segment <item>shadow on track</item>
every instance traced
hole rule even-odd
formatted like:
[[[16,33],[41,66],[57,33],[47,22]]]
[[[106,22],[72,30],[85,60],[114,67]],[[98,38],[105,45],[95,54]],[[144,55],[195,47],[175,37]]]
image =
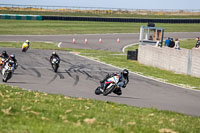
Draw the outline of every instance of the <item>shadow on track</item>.
[[[14,81],[10,82],[9,81],[6,83],[15,84],[34,84],[36,83],[24,82],[12,82]]]
[[[117,96],[109,95],[106,97],[113,97],[117,98],[130,99],[140,99],[142,98],[131,97],[121,96]]]

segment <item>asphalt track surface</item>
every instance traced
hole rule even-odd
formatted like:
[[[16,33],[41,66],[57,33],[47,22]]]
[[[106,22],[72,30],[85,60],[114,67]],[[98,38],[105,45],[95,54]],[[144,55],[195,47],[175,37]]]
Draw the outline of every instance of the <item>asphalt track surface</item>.
[[[17,86],[30,90],[36,90],[49,93],[60,94],[68,96],[88,98],[115,102],[140,107],[150,107],[162,110],[168,110],[196,116],[200,116],[200,91],[197,91],[178,87],[160,82],[134,74],[130,74],[130,82],[124,90],[121,96],[113,94],[106,96],[98,95],[100,96],[95,95],[94,92],[97,86],[99,86],[99,82],[107,73],[118,72],[120,71],[120,69],[87,59],[65,51],[57,51],[61,58],[60,69],[59,67],[58,73],[54,73],[50,65],[49,60],[52,51],[48,50],[39,50],[31,49],[26,53],[22,53],[21,49],[11,48],[0,48],[0,51],[6,50],[10,53],[14,53],[18,60],[19,66],[12,78],[6,84]],[[62,47],[83,48],[98,49],[114,51],[120,51],[125,46],[129,44],[138,42],[139,34],[109,34],[105,35],[79,35],[37,36],[0,36],[0,41],[23,41],[27,39],[31,41],[41,41],[62,42],[61,48]],[[166,36],[177,37],[181,39],[188,38],[194,38],[200,34],[198,33],[167,33]],[[77,45],[69,41],[76,36]],[[84,38],[88,38],[88,44],[84,44]],[[100,36],[102,39],[102,44],[97,43]],[[120,43],[116,43],[116,38],[120,38]]]
[[[73,35],[4,35],[6,36],[0,35],[0,41],[22,41],[22,42],[28,39],[28,40],[33,41],[37,41],[54,42],[58,43],[62,42],[61,47],[75,48],[88,49],[104,50],[117,52],[121,52],[124,46],[135,43],[138,43],[139,38],[139,34],[137,33],[134,33],[130,34],[95,34],[79,35],[81,34]],[[196,37],[200,36],[200,32],[189,33],[185,32],[181,33],[180,32],[178,33],[165,33],[164,36],[166,37],[170,37],[182,39],[193,38],[195,39]],[[99,42],[100,37],[102,39],[102,43],[100,45]],[[117,40],[119,37],[120,43],[117,43]],[[75,41],[75,44],[72,43],[74,37]],[[85,44],[85,40],[87,37],[87,44]]]

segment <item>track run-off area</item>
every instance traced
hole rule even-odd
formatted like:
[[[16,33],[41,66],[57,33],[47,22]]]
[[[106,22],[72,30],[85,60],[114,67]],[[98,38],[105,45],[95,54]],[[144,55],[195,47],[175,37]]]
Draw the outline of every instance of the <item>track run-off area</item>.
[[[108,73],[120,72],[122,70],[115,67],[91,60],[81,56],[77,56],[76,54],[64,51],[57,51],[61,59],[60,68],[58,69],[58,73],[54,73],[49,62],[49,58],[52,52],[51,50],[43,50],[29,49],[26,53],[22,53],[21,49],[11,48],[0,48],[0,51],[7,50],[7,52],[15,54],[18,61],[19,66],[12,78],[6,84],[17,86],[30,90],[36,90],[49,93],[62,94],[67,96],[88,98],[109,101],[140,107],[151,107],[163,110],[169,110],[191,115],[200,116],[200,95],[200,91],[179,87],[161,82],[132,73],[130,75],[130,81],[126,88],[122,90],[122,95],[120,96],[113,94],[106,96],[98,95],[100,96],[95,95],[94,92],[97,86],[99,86],[99,81]],[[0,35],[0,41],[24,41],[28,39],[32,42],[40,41],[45,42],[54,42],[58,43],[60,47],[74,48],[91,49],[112,51],[117,52],[121,52],[124,47],[130,44],[138,43],[139,34],[135,33],[131,34],[97,34],[93,35],[88,34],[80,35]],[[180,39],[195,38],[200,35],[200,33],[180,33],[165,33],[165,37],[179,38]],[[75,44],[71,42],[74,37],[76,40]],[[85,38],[87,38],[87,44],[84,43]],[[100,38],[103,39],[101,43],[98,42]],[[116,42],[119,37],[120,42]]]

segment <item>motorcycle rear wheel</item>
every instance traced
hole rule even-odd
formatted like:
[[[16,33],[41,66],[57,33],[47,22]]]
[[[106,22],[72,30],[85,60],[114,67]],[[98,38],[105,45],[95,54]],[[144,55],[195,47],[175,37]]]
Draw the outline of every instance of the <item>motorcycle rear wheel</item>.
[[[96,88],[95,93],[96,95],[100,95],[102,92],[100,90],[101,87],[100,86]]]

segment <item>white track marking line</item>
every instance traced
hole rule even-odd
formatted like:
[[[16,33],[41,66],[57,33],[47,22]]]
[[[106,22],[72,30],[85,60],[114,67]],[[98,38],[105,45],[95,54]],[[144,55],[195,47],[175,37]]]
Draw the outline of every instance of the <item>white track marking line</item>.
[[[135,44],[130,44],[123,47],[122,52],[125,53],[125,49],[130,46],[139,44],[137,43],[133,43]]]
[[[59,49],[61,46],[62,42],[59,42],[58,45]]]

